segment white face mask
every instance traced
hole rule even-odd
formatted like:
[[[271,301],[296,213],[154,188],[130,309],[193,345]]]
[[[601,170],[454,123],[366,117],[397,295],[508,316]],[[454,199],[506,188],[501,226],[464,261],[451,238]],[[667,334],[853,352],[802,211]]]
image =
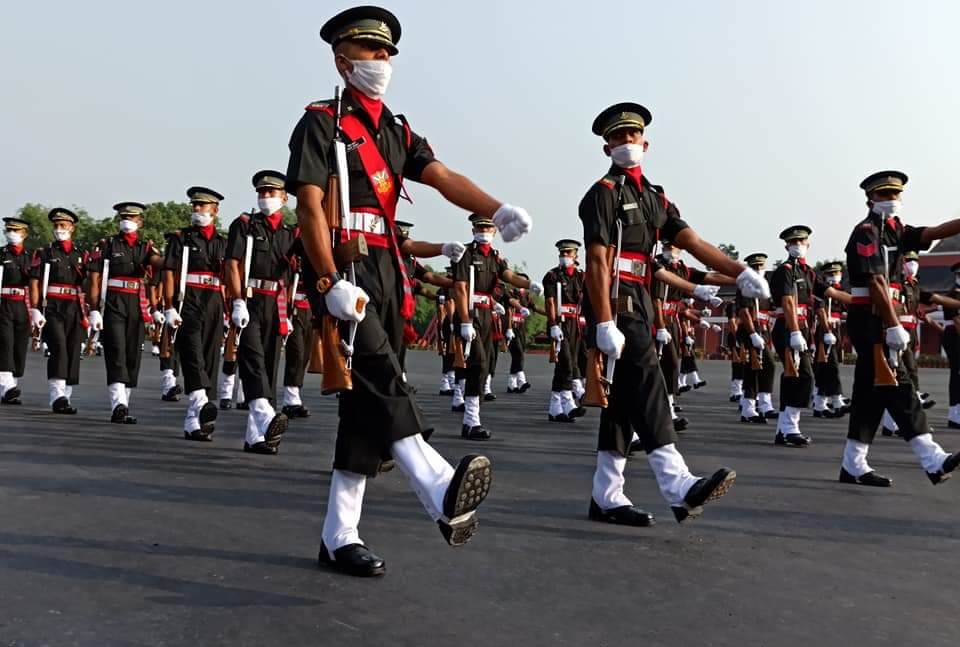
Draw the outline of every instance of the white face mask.
[[[842,275],[830,275],[827,280],[829,285],[840,285],[842,281]]]
[[[346,72],[346,80],[355,88],[371,99],[381,99],[388,88],[392,75],[392,65],[389,61],[381,60],[351,60],[353,69]]]
[[[624,144],[619,146],[612,148],[610,152],[613,162],[618,166],[622,168],[633,168],[639,166],[642,162],[644,155],[644,150],[642,145],[636,144]]]
[[[474,233],[474,241],[478,243],[492,243],[494,237],[494,233],[481,233],[477,232],[479,233]]]
[[[567,268],[573,266],[575,260],[571,257],[563,256],[559,256],[559,263],[560,267]]]
[[[129,234],[134,233],[138,230],[138,224],[136,221],[125,219],[120,221],[119,226],[119,230],[123,233]]]
[[[72,236],[72,232],[68,230],[62,229],[55,229],[54,232],[54,236],[56,240],[61,242],[70,240]]]
[[[904,271],[906,276],[911,278],[916,276],[919,269],[919,265],[918,261],[908,261],[904,263]]]
[[[902,204],[900,200],[890,200],[886,201],[873,202],[872,211],[877,214],[886,217],[896,216],[899,215],[902,209]]]
[[[5,234],[8,243],[17,246],[22,245],[24,238],[22,234],[18,232],[10,231],[6,231]]]
[[[270,197],[266,198],[258,198],[258,207],[263,215],[267,215],[268,216],[273,214],[280,210],[283,206],[283,202],[282,198],[276,197]]]
[[[201,227],[205,227],[210,225],[213,218],[212,214],[200,212],[193,212],[191,216],[191,220],[192,224]]]
[[[807,250],[807,246],[802,244],[795,244],[787,246],[787,250],[791,258],[804,258],[806,254]]]

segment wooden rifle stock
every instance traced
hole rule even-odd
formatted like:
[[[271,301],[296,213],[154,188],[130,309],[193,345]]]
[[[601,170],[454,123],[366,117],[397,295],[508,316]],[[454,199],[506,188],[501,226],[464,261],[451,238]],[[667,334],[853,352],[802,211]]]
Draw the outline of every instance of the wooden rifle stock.
[[[816,357],[816,363],[820,364],[827,363],[826,343],[825,345],[822,340],[818,345]]]
[[[226,338],[223,358],[224,362],[235,362],[237,359],[237,338],[241,329],[236,326],[235,324],[231,323]]]
[[[873,347],[874,373],[874,386],[897,386],[898,382],[895,374],[888,362],[884,352],[884,345],[881,343],[876,343]]]
[[[98,340],[99,335],[95,332],[91,332],[85,341],[83,354],[87,357],[94,357],[96,354],[96,348]]]
[[[170,359],[173,353],[172,332],[170,326],[164,325],[160,328],[159,349],[159,355],[161,359]]]
[[[603,357],[601,352],[594,347],[588,351],[586,370],[585,392],[581,402],[582,406],[606,408],[608,406],[609,388],[604,377]]]
[[[311,374],[323,374],[324,370],[323,341],[322,333],[321,329],[314,325],[311,328],[309,347],[310,347],[310,355],[307,372]]]
[[[42,344],[42,328],[33,325],[31,333],[32,339],[32,350],[36,352],[41,350]]]
[[[346,358],[341,347],[341,338],[338,327],[339,321],[331,316],[327,315],[322,318],[321,338],[323,371],[321,392],[324,396],[352,389],[352,381],[351,372],[347,365]]]
[[[751,347],[749,351],[750,361],[750,365],[752,370],[762,370],[762,362],[761,358],[760,353],[755,347]]]
[[[464,353],[464,346],[462,338],[456,334],[451,334],[450,346],[453,357],[453,367],[456,369],[466,369],[466,359]]]
[[[549,353],[549,363],[554,364],[558,362],[558,355],[557,342],[551,338],[550,348]]]
[[[784,360],[784,371],[783,375],[786,377],[798,377],[799,375],[798,369],[799,369],[797,361],[796,362],[795,352],[788,344],[785,349]]]

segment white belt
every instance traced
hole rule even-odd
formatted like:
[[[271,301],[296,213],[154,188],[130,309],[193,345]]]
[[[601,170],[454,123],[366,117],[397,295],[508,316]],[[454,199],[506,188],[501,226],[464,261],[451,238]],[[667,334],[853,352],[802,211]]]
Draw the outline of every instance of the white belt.
[[[806,305],[798,304],[796,307],[796,314],[799,316],[806,316],[808,310]],[[776,316],[781,316],[785,314],[785,310],[781,307],[777,307],[775,311]]]
[[[900,315],[898,320],[902,323],[917,323],[917,317],[912,315]]]
[[[379,214],[363,212],[352,212],[341,217],[342,228],[360,231],[366,233],[386,235],[386,220],[385,216]]]
[[[220,287],[220,279],[215,276],[203,274],[188,273],[186,278],[187,286],[207,286]]]
[[[124,280],[124,279],[109,278],[107,282],[107,287],[130,290],[139,290],[141,282],[137,279]]]
[[[841,322],[841,318],[839,317],[828,317],[828,323],[831,325],[837,325]]]
[[[952,327],[955,325],[953,320],[947,320],[943,322],[944,327]]]
[[[0,289],[0,295],[17,296],[25,296],[26,292],[24,288],[12,288],[8,287]]]
[[[294,296],[294,301],[306,301],[307,297],[305,293],[303,292],[297,292]]]
[[[277,281],[256,279],[251,277],[248,281],[248,287],[269,292],[276,292],[281,284]]]
[[[72,296],[76,296],[78,292],[77,288],[73,287],[48,286],[47,293],[50,294],[55,294]]]
[[[866,287],[851,287],[850,291],[850,295],[854,297],[870,297],[870,289]],[[899,299],[900,291],[898,288],[888,288],[889,297],[893,300]]]
[[[492,302],[488,295],[474,294],[472,302],[473,304],[488,305]]]
[[[645,261],[620,257],[617,264],[617,270],[620,272],[625,272],[640,277],[644,277],[646,273],[647,262]]]

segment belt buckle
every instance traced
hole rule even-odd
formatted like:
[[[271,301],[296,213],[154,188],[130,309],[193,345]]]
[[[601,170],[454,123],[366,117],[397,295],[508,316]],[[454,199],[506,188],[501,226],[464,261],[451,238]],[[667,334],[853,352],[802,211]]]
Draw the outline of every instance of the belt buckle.
[[[645,276],[646,264],[644,261],[638,260],[631,260],[631,273],[638,277],[642,277]]]
[[[382,226],[382,216],[371,214],[371,218],[369,222],[368,229],[368,233],[379,233]]]

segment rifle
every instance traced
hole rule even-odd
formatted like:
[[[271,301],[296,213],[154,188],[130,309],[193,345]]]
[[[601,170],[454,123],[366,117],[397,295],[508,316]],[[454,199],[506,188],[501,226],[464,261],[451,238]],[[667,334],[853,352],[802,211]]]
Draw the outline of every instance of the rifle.
[[[322,336],[320,328],[315,324],[311,325],[310,340],[310,347],[311,351],[308,365],[307,372],[311,374],[324,374],[324,365],[323,361],[324,357],[322,341]]]
[[[752,371],[762,370],[762,357],[757,349],[751,345],[749,352],[750,363]],[[755,332],[759,332],[760,328],[759,313],[759,305],[758,298],[754,298],[754,326]]]
[[[40,299],[39,309],[41,313],[45,313],[47,305],[47,294],[49,285],[50,267],[50,262],[44,264],[42,277]],[[40,326],[34,326],[32,332],[32,347],[34,351],[40,351],[42,343],[42,325]]]
[[[562,287],[560,282],[556,282],[556,289],[555,312],[555,320],[559,326],[562,321],[561,307],[562,301]],[[561,342],[553,340],[551,344],[549,358],[549,363],[557,363],[560,350]]]
[[[450,349],[453,356],[453,367],[456,369],[466,369],[466,355],[464,351],[464,342],[456,330],[452,330],[450,340]]]
[[[295,303],[297,290],[299,286],[300,276],[299,272],[294,275],[292,282],[289,301],[290,325],[287,330],[287,334],[283,336],[281,344],[284,350],[288,339],[293,332],[293,324],[296,317],[296,307]]]
[[[110,258],[103,258],[103,270],[101,274],[101,281],[98,307],[102,315],[105,311],[106,300],[110,270]],[[93,357],[96,353],[96,346],[99,340],[100,331],[91,330],[85,342],[84,353],[87,357]]]
[[[471,264],[469,268],[468,297],[468,315],[472,321],[476,313],[473,302],[475,291],[475,267]],[[469,358],[472,342],[466,340],[463,344],[463,354],[465,362]]]
[[[177,313],[181,315],[186,293],[189,256],[190,247],[184,241],[182,252],[178,285],[178,296]],[[173,348],[179,327],[173,329],[169,326],[163,324],[160,345],[160,357],[163,359],[168,359],[172,356]]]

